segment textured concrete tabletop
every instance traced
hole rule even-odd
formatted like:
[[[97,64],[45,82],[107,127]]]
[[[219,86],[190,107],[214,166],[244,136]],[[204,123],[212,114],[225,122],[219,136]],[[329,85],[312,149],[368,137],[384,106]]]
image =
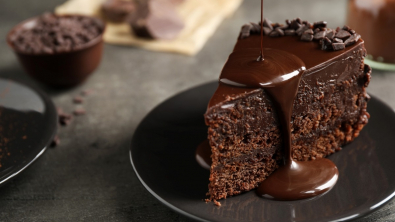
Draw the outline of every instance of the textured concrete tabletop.
[[[82,106],[86,109],[87,115],[75,118],[71,126],[59,128],[61,143],[58,147],[49,150],[33,165],[11,182],[0,188],[0,221],[192,221],[174,212],[163,205],[150,194],[139,182],[130,164],[128,152],[131,138],[138,124],[147,113],[159,103],[171,96],[190,87],[217,79],[220,71],[235,42],[240,27],[244,22],[259,20],[259,0],[245,0],[241,8],[230,18],[225,21],[199,54],[194,57],[154,52],[135,48],[106,45],[103,60],[98,70],[82,85],[74,89],[59,91],[43,88],[52,98],[56,105],[70,112],[77,106],[72,103],[72,98],[84,89],[94,89],[94,93],[88,97]],[[3,39],[0,43],[0,76],[31,84],[37,84],[24,73],[13,54],[4,41],[7,32],[20,21],[52,9],[65,0],[0,0],[0,35]],[[283,21],[287,18],[301,17],[308,20],[327,20],[331,26],[343,26],[346,10],[346,1],[342,0],[325,1],[309,0],[266,0],[264,15],[274,21]],[[388,73],[373,71],[373,78],[368,91],[395,108],[395,73]],[[395,221],[395,204],[393,200],[378,211],[358,221]]]

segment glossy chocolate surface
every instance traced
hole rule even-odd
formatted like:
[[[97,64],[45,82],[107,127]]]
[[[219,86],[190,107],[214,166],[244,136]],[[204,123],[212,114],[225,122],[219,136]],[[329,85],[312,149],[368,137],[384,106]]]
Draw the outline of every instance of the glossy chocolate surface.
[[[265,36],[263,36],[263,47],[273,49],[282,50],[294,55],[302,60],[305,65],[306,69],[302,77],[304,79],[315,80],[314,73],[315,73],[330,66],[336,68],[336,70],[330,70],[334,73],[341,73],[345,70],[340,70],[341,66],[336,66],[335,63],[347,62],[349,61],[343,61],[344,54],[351,58],[355,55],[356,52],[362,48],[364,41],[361,39],[355,44],[343,50],[337,51],[328,51],[320,50],[318,45],[314,42],[301,42],[297,36],[284,36],[276,38]],[[230,95],[235,96],[253,92],[262,89],[252,88],[237,88],[228,86],[224,84],[220,84],[209,103],[208,108],[218,105],[226,101],[226,97]],[[238,40],[236,45],[234,51],[250,48],[255,48],[258,53],[256,57],[259,55],[260,37],[259,35],[252,35],[247,38]],[[336,79],[336,76],[329,76],[320,76],[320,78],[332,79]]]

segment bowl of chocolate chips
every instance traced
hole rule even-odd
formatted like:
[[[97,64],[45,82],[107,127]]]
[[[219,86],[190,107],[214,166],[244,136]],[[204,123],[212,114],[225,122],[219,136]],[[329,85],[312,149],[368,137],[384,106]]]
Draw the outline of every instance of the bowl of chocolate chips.
[[[43,15],[26,20],[17,25],[8,33],[7,38],[8,44],[14,51],[26,72],[34,78],[43,83],[55,87],[71,87],[82,83],[98,66],[101,60],[103,48],[103,34],[105,27],[104,23],[99,19],[91,17],[78,15],[55,15],[48,12]]]

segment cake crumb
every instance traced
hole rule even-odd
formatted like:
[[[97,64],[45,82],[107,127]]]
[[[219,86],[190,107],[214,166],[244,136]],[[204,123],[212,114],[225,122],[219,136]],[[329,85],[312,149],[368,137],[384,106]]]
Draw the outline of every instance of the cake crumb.
[[[60,144],[60,140],[57,134],[53,139],[53,140],[50,145],[50,147],[55,147],[59,145]]]
[[[95,91],[92,89],[86,89],[82,91],[81,90],[81,94],[82,96],[86,96],[90,95]]]
[[[86,114],[86,110],[82,108],[78,108],[74,110],[73,113],[73,114],[77,116]]]
[[[80,96],[76,96],[73,98],[73,102],[76,104],[80,104],[84,102],[84,99]]]

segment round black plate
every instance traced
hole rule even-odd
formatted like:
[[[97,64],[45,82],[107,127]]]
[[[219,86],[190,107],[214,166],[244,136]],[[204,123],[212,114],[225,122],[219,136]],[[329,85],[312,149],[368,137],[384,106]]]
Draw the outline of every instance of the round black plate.
[[[395,195],[395,114],[392,109],[374,97],[369,101],[368,110],[371,115],[368,125],[362,130],[360,136],[352,143],[344,147],[342,151],[329,157],[338,167],[340,174],[337,184],[329,193],[313,199],[301,201],[273,201],[260,198],[252,191],[220,201],[223,206],[217,207],[212,203],[205,203],[203,200],[208,189],[209,172],[198,165],[194,157],[195,150],[199,143],[206,139],[207,131],[203,117],[209,100],[217,87],[217,83],[210,83],[188,90],[169,99],[150,112],[137,129],[133,138],[130,152],[132,165],[139,179],[149,192],[166,205],[176,211],[195,219],[213,221],[343,221],[357,218],[367,214],[379,208]]]
[[[51,100],[42,93],[10,80],[0,79],[0,156],[2,156],[0,159],[0,186],[20,173],[43,154],[56,132],[57,124],[57,115],[56,110]]]

